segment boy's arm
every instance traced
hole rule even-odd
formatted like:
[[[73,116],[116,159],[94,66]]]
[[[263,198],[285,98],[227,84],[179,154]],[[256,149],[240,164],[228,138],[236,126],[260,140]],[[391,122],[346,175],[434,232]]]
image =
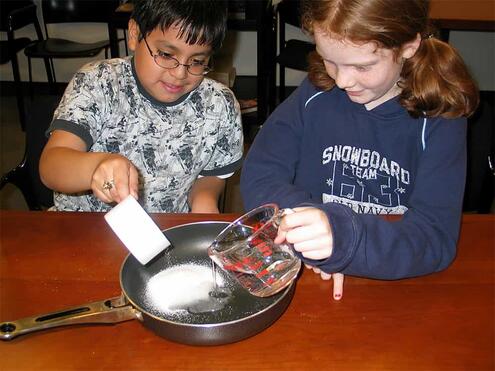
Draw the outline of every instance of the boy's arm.
[[[192,213],[219,213],[218,204],[219,198],[225,186],[225,180],[215,176],[205,176],[197,179],[194,183],[188,197]]]
[[[212,135],[210,137],[214,145],[211,150],[203,152],[206,157],[206,164],[200,172],[198,177],[193,184],[188,196],[188,202],[193,213],[219,213],[218,204],[220,196],[225,186],[225,180],[241,167],[243,150],[243,131],[240,112],[239,105],[232,92],[228,88],[221,86],[217,92],[218,100],[212,107],[213,111],[210,113],[215,115],[218,125],[211,131]]]
[[[41,155],[39,167],[41,179],[46,186],[54,190],[68,194],[92,190],[95,195],[104,202],[120,201],[128,195],[133,194],[137,199],[137,172],[133,165],[123,156],[116,154],[97,152],[87,152],[86,144],[81,138],[71,133],[61,130],[54,130],[51,135]],[[114,182],[114,188],[110,190],[103,189],[103,183],[110,180]]]

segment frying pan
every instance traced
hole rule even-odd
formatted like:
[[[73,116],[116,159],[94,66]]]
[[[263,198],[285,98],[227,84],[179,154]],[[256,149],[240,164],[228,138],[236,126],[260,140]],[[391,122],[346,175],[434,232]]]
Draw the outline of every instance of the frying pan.
[[[238,284],[227,274],[219,269],[216,270],[230,293],[228,300],[224,307],[214,311],[180,313],[178,316],[175,312],[163,311],[151,304],[148,284],[150,279],[166,269],[184,264],[191,264],[211,267],[211,261],[207,253],[207,248],[215,238],[228,224],[224,222],[201,222],[181,225],[164,231],[172,246],[145,266],[141,265],[132,255],[128,255],[122,265],[120,274],[121,296],[60,311],[8,322],[0,323],[0,339],[9,340],[21,335],[40,330],[72,324],[116,323],[136,319],[153,332],[162,337],[176,342],[193,345],[217,345],[235,342],[252,336],[264,330],[279,318],[289,305],[295,290],[295,281],[285,290],[273,296],[265,298],[256,297],[250,294]]]

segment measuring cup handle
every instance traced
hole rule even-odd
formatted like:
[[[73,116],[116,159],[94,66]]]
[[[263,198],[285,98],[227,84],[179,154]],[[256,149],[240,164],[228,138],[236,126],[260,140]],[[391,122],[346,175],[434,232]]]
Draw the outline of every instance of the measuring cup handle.
[[[276,224],[277,228],[280,224],[281,219],[286,215],[291,214],[296,212],[293,209],[289,208],[285,208],[279,210],[274,219],[274,223]]]

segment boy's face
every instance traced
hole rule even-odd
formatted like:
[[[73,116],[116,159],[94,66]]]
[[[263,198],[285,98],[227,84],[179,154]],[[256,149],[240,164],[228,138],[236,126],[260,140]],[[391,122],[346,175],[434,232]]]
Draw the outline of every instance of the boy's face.
[[[211,54],[211,46],[198,44],[190,45],[178,37],[178,28],[173,26],[163,32],[158,28],[154,30],[144,39],[139,40],[140,31],[138,25],[132,20],[129,21],[129,36],[128,43],[129,47],[134,53],[134,62],[137,75],[141,84],[151,96],[161,102],[168,103],[173,103],[181,97],[193,90],[200,84],[204,77],[203,75],[194,75],[189,72],[185,66],[181,65],[175,68],[167,69],[157,65],[148,48],[146,42],[154,55],[159,54],[173,57],[178,60],[181,64],[202,63],[207,65]]]
[[[335,39],[324,32],[318,30],[314,32],[317,50],[324,62],[326,70],[330,77],[334,79],[337,86],[341,89],[345,90],[351,101],[365,105],[368,110],[372,109],[399,94],[401,89],[396,85],[400,78],[403,59],[413,56],[420,42],[406,44],[397,58],[392,50],[376,47],[375,43],[355,44],[348,40]]]

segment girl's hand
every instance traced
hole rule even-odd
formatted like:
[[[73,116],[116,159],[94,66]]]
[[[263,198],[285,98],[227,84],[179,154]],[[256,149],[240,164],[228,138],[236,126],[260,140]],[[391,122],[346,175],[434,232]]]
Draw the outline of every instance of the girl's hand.
[[[116,154],[108,154],[97,166],[92,176],[91,183],[91,188],[95,196],[105,203],[120,202],[130,194],[137,199],[138,197],[138,171],[130,161],[123,156]]]
[[[344,274],[340,273],[334,273],[332,274],[326,273],[322,271],[318,268],[317,267],[313,267],[307,264],[305,264],[306,268],[311,269],[316,273],[320,275],[323,280],[328,280],[333,279],[333,296],[334,300],[339,300],[343,297],[343,292]]]
[[[286,241],[293,244],[295,250],[300,252],[305,258],[317,260],[329,258],[333,250],[333,237],[330,225],[327,217],[325,213],[318,209],[310,207],[294,208],[294,213],[288,213],[282,219],[278,230],[278,234],[274,241],[276,243],[282,243]],[[323,280],[328,280],[333,279],[333,298],[336,300],[341,300],[343,293],[344,274],[340,273],[329,274],[322,271],[319,268],[310,266],[306,264],[306,267],[312,269],[315,273],[319,274]]]
[[[316,260],[329,258],[333,250],[333,238],[331,228],[327,217],[325,213],[317,208],[310,207],[294,208],[294,213],[286,214],[281,220],[277,236],[274,242],[279,243],[286,241],[293,244],[295,250],[301,253],[303,257]]]

